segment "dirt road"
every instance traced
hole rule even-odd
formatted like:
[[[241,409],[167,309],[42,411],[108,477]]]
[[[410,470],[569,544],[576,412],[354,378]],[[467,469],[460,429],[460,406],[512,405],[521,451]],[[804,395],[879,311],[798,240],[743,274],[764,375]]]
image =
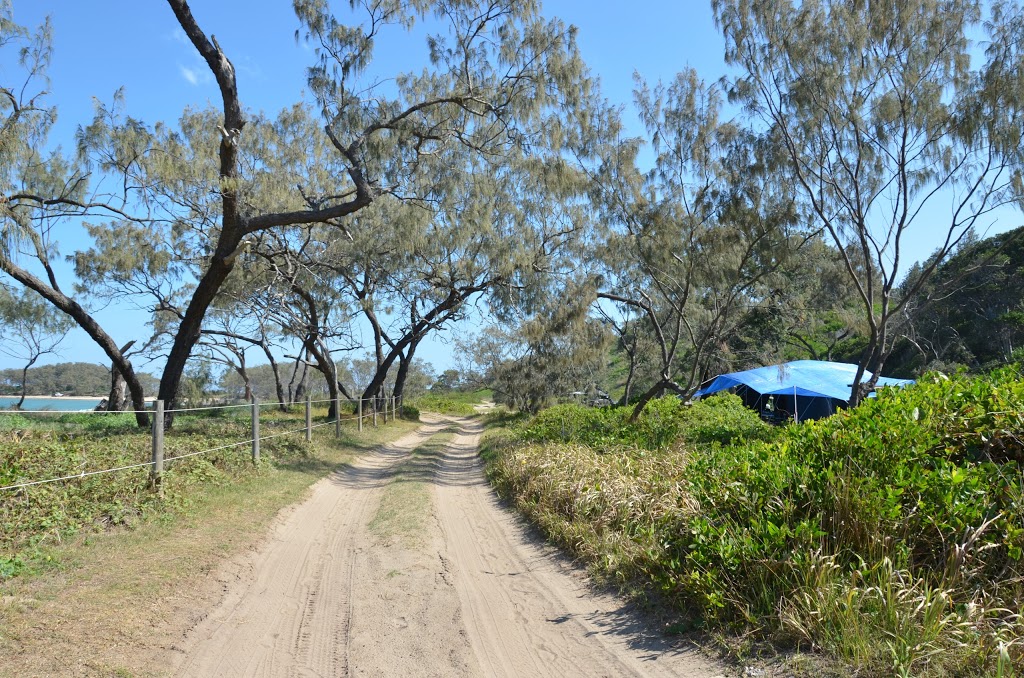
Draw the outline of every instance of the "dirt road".
[[[621,600],[590,591],[583,576],[519,525],[513,515],[499,506],[484,478],[476,452],[480,427],[469,420],[432,418],[420,429],[316,485],[310,498],[280,520],[264,546],[250,556],[220,602],[175,651],[173,674],[183,676],[578,676],[663,675],[705,677],[722,675],[724,670],[694,652],[673,647],[647,629]]]

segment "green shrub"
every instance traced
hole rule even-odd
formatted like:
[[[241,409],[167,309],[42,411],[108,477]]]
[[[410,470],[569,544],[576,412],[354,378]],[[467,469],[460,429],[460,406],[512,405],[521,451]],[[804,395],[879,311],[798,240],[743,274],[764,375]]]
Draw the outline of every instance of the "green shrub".
[[[208,486],[220,485],[247,474],[260,473],[266,464],[287,464],[304,461],[311,451],[300,435],[272,438],[261,443],[262,465],[253,466],[248,443],[195,456],[172,459],[177,456],[249,440],[250,424],[247,413],[235,416],[209,417],[179,417],[165,439],[164,498],[148,489],[148,465],[109,473],[85,475],[90,472],[144,464],[151,459],[151,435],[135,427],[133,415],[46,415],[39,417],[0,417],[0,422],[16,420],[19,425],[0,429],[0,487],[45,479],[71,477],[62,481],[0,491],[0,578],[18,575],[39,549],[77,533],[131,524],[153,511],[177,511],[189,506],[190,496]],[[263,435],[300,428],[302,415],[263,414]]]
[[[915,387],[885,390],[859,407],[824,420],[772,429],[732,396],[684,406],[672,398],[656,401],[637,422],[628,422],[629,410],[560,406],[543,412],[493,449],[489,472],[496,487],[550,536],[614,580],[671,601],[706,624],[758,631],[762,636],[825,650],[859,673],[910,675],[1012,675],[1011,665],[1023,661],[1024,625],[1018,612],[1024,592],[1024,383],[1012,369],[981,378],[926,375]]]
[[[652,400],[636,420],[631,422],[633,407],[592,408],[574,404],[559,405],[542,411],[524,431],[524,439],[537,442],[574,442],[601,449],[628,446],[649,450],[663,449],[680,441],[697,444],[712,443],[726,444],[742,440],[771,439],[775,434],[773,428],[761,421],[757,413],[743,406],[740,398],[727,394],[688,405],[673,396]]]
[[[420,410],[458,416],[472,416],[477,413],[474,405],[480,404],[491,397],[491,391],[486,390],[472,392],[450,391],[435,393],[427,393],[417,398],[408,400],[410,405],[414,406]]]

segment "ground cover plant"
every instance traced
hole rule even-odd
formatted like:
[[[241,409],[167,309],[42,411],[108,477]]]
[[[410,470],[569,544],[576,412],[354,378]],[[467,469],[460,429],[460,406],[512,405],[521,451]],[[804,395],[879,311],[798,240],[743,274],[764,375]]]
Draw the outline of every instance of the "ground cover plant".
[[[492,392],[488,389],[474,391],[458,391],[428,392],[416,398],[408,400],[404,407],[412,407],[420,411],[427,411],[457,416],[471,416],[477,413],[473,407],[491,398]]]
[[[315,428],[313,444],[304,441],[304,412],[281,413],[268,407],[261,412],[261,435],[275,437],[262,441],[260,464],[254,465],[251,457],[249,408],[207,411],[178,417],[174,429],[165,434],[165,458],[218,448],[224,449],[166,462],[162,496],[149,487],[149,467],[143,466],[110,473],[83,475],[91,472],[141,464],[151,460],[151,435],[138,429],[131,414],[87,414],[73,413],[33,416],[0,412],[0,487],[44,479],[79,476],[65,481],[37,485],[0,492],[0,581],[47,563],[50,548],[80,534],[133,526],[147,518],[186,514],[198,496],[210,490],[282,468],[305,469],[316,475],[324,475],[334,466],[323,446],[333,440],[333,425]],[[340,442],[352,446],[375,436],[356,433],[354,422],[345,422]],[[326,411],[314,408],[314,424],[328,423]],[[301,432],[275,436],[288,431]]]
[[[1024,659],[1020,602],[1024,597],[1024,382],[1012,368],[983,377],[928,375],[911,389],[883,391],[857,408],[827,419],[772,430],[730,395],[687,406],[674,397],[658,401],[631,427],[626,420],[630,411],[561,406],[486,438],[489,474],[498,490],[557,542],[594,565],[594,570],[638,595],[654,597],[680,610],[680,624],[727,630],[831,658],[849,675],[1012,675]]]

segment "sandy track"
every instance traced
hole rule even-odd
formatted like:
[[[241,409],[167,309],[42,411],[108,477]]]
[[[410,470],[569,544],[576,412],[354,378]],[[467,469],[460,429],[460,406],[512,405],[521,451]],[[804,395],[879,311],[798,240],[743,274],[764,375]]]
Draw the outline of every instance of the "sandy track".
[[[282,518],[263,547],[251,555],[217,607],[190,632],[173,659],[176,676],[501,676],[632,675],[717,676],[724,670],[694,652],[672,647],[644,624],[620,599],[589,590],[583,577],[551,548],[538,543],[497,501],[483,477],[476,451],[480,430],[472,421],[438,419],[314,486],[311,497]],[[429,517],[414,541],[381,537],[368,529],[385,488],[408,453],[454,420],[462,429],[440,457],[431,460]]]

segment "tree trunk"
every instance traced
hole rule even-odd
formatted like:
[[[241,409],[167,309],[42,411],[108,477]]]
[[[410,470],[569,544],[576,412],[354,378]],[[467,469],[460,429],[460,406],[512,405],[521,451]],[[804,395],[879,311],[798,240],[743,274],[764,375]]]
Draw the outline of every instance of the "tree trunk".
[[[287,411],[287,406],[285,400],[285,395],[284,386],[281,377],[279,366],[268,346],[265,343],[261,345],[268,359],[274,377],[277,400],[277,406],[280,411]]]
[[[202,323],[206,313],[233,267],[235,251],[240,240],[239,236],[229,237],[226,226],[221,240],[207,270],[199,281],[180,324],[165,365],[161,379],[157,398],[163,400],[168,410],[174,409],[181,381],[187,361],[191,357],[191,352],[201,335]],[[170,428],[173,423],[173,412],[168,411],[165,415],[165,427]]]
[[[629,357],[629,369],[624,389],[623,395],[619,402],[619,406],[626,406],[629,402],[633,380],[635,375],[636,365],[636,358],[635,353],[628,353]]]
[[[404,387],[411,365],[417,347],[420,340],[417,339],[410,343],[409,347],[405,355],[399,355],[399,368],[397,373],[393,395],[396,399],[400,400],[404,393]]]
[[[116,412],[120,412],[128,409],[127,383],[122,373],[115,363],[111,364],[111,387],[108,396],[105,411]],[[122,346],[120,350],[123,355],[135,344],[135,339]]]
[[[22,371],[21,393],[19,401],[13,408],[15,410],[21,410],[27,394],[27,373],[38,357],[33,356],[23,368]]]

